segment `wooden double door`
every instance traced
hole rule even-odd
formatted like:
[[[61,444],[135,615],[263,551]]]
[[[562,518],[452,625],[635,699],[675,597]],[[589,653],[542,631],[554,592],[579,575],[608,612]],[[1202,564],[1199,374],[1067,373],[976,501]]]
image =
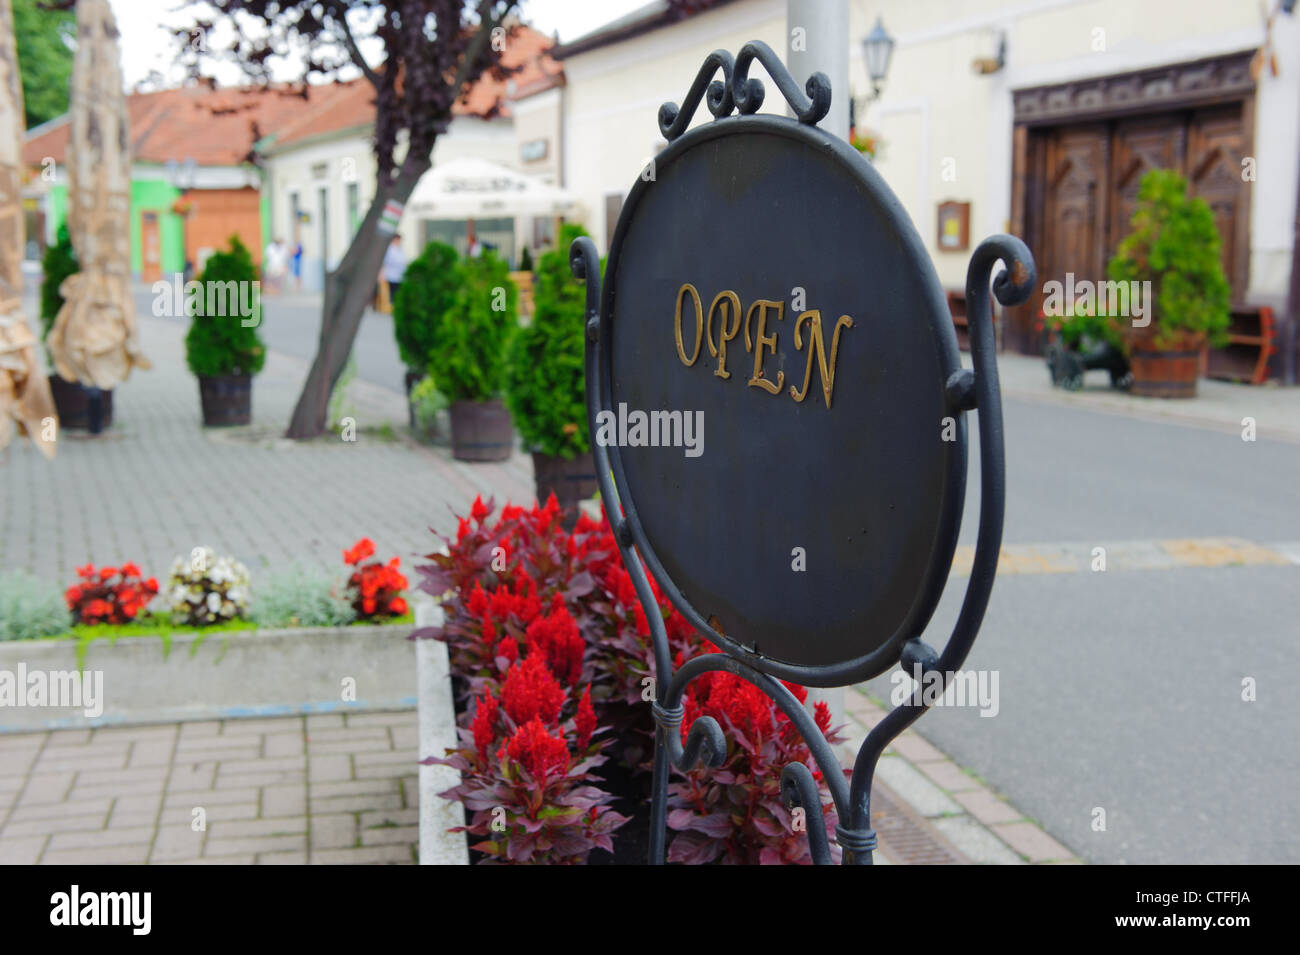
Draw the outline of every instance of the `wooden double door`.
[[[1038,265],[1039,287],[1035,297],[1012,318],[1007,346],[1023,351],[1038,352],[1041,342],[1032,328],[1043,298],[1042,284],[1053,279],[1065,283],[1066,273],[1073,273],[1074,280],[1105,280],[1107,263],[1128,231],[1142,174],[1153,168],[1178,170],[1189,182],[1190,193],[1206,200],[1213,211],[1220,236],[1222,263],[1236,300],[1246,293],[1249,265],[1248,228],[1250,183],[1242,159],[1249,157],[1246,104],[1241,103],[1103,121],[1083,122],[1026,130],[1025,173],[1019,184],[1024,188],[1025,233]]]

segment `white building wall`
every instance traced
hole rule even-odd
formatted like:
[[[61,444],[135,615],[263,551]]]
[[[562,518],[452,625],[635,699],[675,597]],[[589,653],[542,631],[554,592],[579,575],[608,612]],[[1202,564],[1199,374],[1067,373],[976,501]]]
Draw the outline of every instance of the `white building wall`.
[[[577,219],[585,225],[602,253],[607,250],[608,237],[605,233],[605,197],[613,192],[624,198],[655,153],[667,144],[657,129],[658,107],[669,101],[680,104],[708,54],[721,47],[735,54],[746,41],[763,40],[784,57],[785,45],[785,0],[742,0],[618,44],[571,56],[561,61],[565,71],[563,134],[564,185],[576,194],[581,205]],[[769,82],[763,112],[784,112],[784,100]],[[702,100],[692,125],[713,120]],[[754,66],[751,76],[764,77],[761,66]]]
[[[1264,26],[1258,3],[1215,0],[850,0],[849,52],[852,93],[862,98],[869,87],[860,43],[879,16],[897,44],[881,98],[859,113],[859,128],[878,134],[883,144],[874,164],[898,195],[931,253],[944,286],[962,287],[970,252],[941,252],[936,245],[936,204],[950,198],[971,203],[971,243],[1009,228],[1012,161],[1012,90],[1124,72],[1250,49],[1264,41]],[[581,218],[605,251],[605,195],[624,194],[662,143],[655,118],[660,103],[681,100],[707,54],[718,47],[736,53],[746,40],[761,39],[785,56],[787,29],[785,0],[742,0],[621,43],[566,57],[563,126],[565,184],[581,197]],[[1261,74],[1256,92],[1254,141],[1259,173],[1251,204],[1251,299],[1277,299],[1287,289],[1300,156],[1300,15],[1278,15],[1272,30],[1280,75]],[[1007,33],[1007,65],[992,75],[975,75],[972,60],[996,55],[998,31]],[[783,101],[770,85],[765,111],[783,111]],[[956,179],[944,179],[945,160],[951,160]],[[712,119],[702,103],[694,122]]]
[[[304,291],[321,291],[325,270],[335,268],[355,235],[348,214],[349,185],[357,186],[359,218],[364,216],[374,196],[377,172],[369,130],[323,142],[311,143],[273,153],[267,160],[266,184],[270,191],[271,237],[278,237],[292,248],[294,233],[291,219],[292,197],[297,194],[301,209],[310,215],[310,221],[299,228],[303,249],[302,282]],[[457,117],[434,145],[434,165],[459,157],[474,156],[517,167],[517,154],[511,120],[499,118],[491,120]],[[419,224],[404,215],[399,226],[404,250],[410,258],[419,253]],[[322,234],[320,192],[324,188],[328,207],[328,229]],[[398,163],[405,151],[399,146]]]

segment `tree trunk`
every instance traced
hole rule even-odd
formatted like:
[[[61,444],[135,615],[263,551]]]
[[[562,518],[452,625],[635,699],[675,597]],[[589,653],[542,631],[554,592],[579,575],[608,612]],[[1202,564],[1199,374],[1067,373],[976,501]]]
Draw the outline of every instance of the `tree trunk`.
[[[347,361],[366,306],[371,300],[383,258],[392,236],[379,234],[379,226],[385,204],[393,198],[404,205],[421,176],[430,166],[428,159],[421,161],[408,155],[395,182],[379,185],[371,205],[350,246],[335,270],[326,274],[320,337],[317,352],[288,426],[286,436],[293,439],[306,439],[321,435],[326,431],[329,399]]]

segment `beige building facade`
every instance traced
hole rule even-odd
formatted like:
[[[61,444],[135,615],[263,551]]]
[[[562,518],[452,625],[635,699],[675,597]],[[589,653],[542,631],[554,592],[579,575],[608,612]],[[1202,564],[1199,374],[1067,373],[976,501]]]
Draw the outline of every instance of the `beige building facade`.
[[[1300,13],[1282,10],[1282,0],[1267,0],[1268,17],[1259,4],[1197,0],[849,0],[849,89],[833,93],[854,98],[858,129],[879,141],[873,162],[914,220],[946,288],[961,290],[971,249],[987,234],[1010,230],[1030,242],[1044,280],[1070,273],[1098,279],[1126,227],[1141,173],[1150,167],[1177,168],[1215,211],[1234,302],[1272,307],[1284,332],[1286,299],[1292,268],[1300,161]],[[747,40],[763,40],[784,57],[793,30],[785,0],[733,0],[681,20],[671,21],[660,2],[553,51],[564,67],[564,182],[580,197],[585,223],[604,252],[624,196],[663,143],[655,121],[660,103],[681,101],[707,54],[720,48],[736,53]],[[878,18],[896,43],[879,98],[872,98],[861,43]],[[1037,347],[1033,325],[1037,301],[1005,320],[1003,346],[1029,351]],[[968,242],[940,238],[940,205],[968,217]],[[779,97],[770,91],[763,111],[784,110]],[[712,120],[702,105],[694,123]]]

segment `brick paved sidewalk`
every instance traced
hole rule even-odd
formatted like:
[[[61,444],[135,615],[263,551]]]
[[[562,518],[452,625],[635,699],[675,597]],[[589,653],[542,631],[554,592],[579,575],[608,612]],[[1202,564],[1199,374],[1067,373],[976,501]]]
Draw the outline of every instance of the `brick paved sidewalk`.
[[[0,864],[226,863],[338,864],[413,863],[418,855],[416,713],[404,712],[329,715],[120,727],[0,736]]]
[[[206,432],[200,425],[197,384],[183,362],[184,324],[145,316],[140,319],[141,342],[155,365],[114,391],[114,426],[99,440],[64,434],[54,463],[18,442],[0,460],[0,570],[21,567],[62,584],[71,581],[75,565],[133,561],[162,578],[174,557],[202,543],[242,559],[255,575],[294,559],[340,568],[340,550],[362,535],[373,538],[381,555],[399,554],[405,563],[435,546],[429,525],[447,532],[477,494],[523,502],[533,498],[531,465],[523,454],[497,466],[454,463],[445,449],[417,446],[404,438],[405,401],[397,392],[356,381],[346,401],[360,431],[356,443],[330,437],[304,444],[280,440],[307,363],[272,351],[254,384],[253,427]],[[415,860],[418,837],[416,713],[411,711],[212,721],[0,735],[0,863],[407,863]],[[1069,853],[910,731],[883,757],[874,809],[882,863],[1069,860]],[[846,690],[860,736],[881,713],[862,695]]]
[[[453,511],[465,514],[476,493],[525,503],[534,497],[530,459],[521,453],[501,464],[465,464],[453,461],[448,449],[419,446],[405,439],[406,405],[400,394],[356,380],[346,402],[357,421],[357,440],[351,443],[333,435],[305,444],[280,439],[307,368],[304,361],[272,352],[253,384],[253,425],[246,429],[202,429],[197,382],[184,364],[183,323],[144,316],[138,320],[143,347],[155,365],[114,390],[114,423],[100,439],[64,432],[55,461],[47,462],[28,443],[16,441],[0,457],[0,569],[25,568],[62,586],[73,582],[75,567],[86,562],[113,565],[129,559],[162,579],[175,557],[203,544],[233,555],[249,566],[256,584],[260,572],[296,559],[342,570],[341,551],[362,536],[372,537],[381,556],[398,554],[409,567],[411,555],[428,553],[436,544],[428,529],[454,530]],[[377,433],[385,424],[396,431],[390,439]]]

